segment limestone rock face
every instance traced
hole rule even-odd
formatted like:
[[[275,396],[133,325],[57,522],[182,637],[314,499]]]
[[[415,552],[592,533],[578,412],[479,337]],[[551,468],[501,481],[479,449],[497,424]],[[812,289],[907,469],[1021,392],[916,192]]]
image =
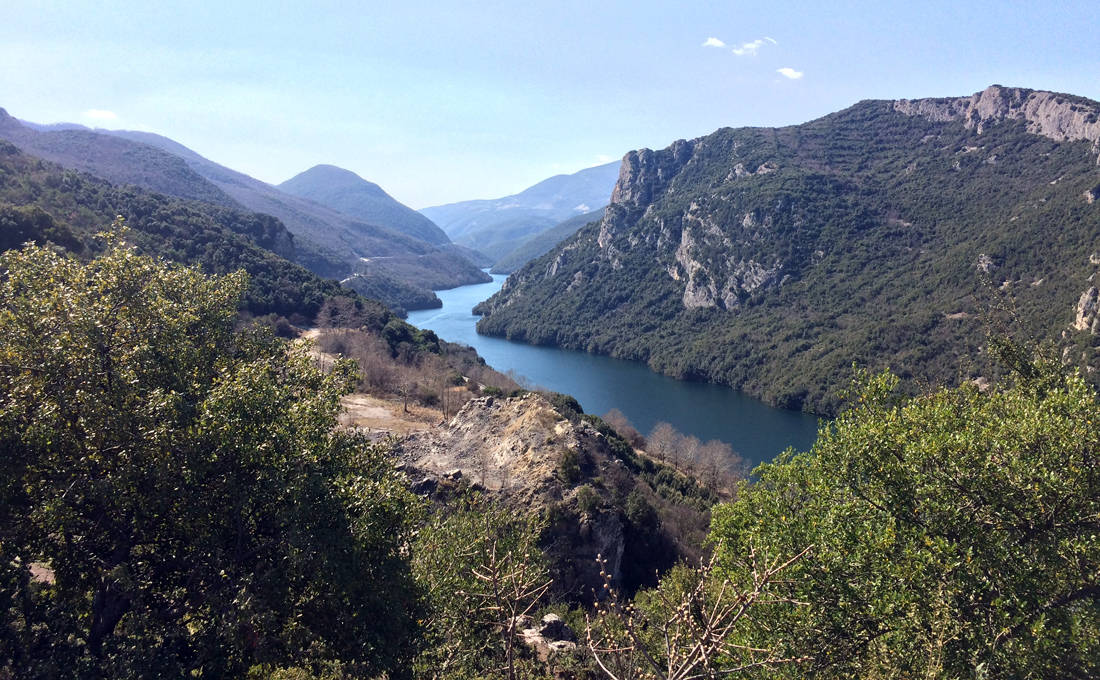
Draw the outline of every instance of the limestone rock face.
[[[526,645],[534,649],[540,661],[546,662],[554,656],[564,653],[575,651],[577,647],[575,633],[555,614],[546,614],[537,625],[530,618],[525,616],[516,621],[516,627],[520,637]]]
[[[648,206],[662,192],[667,188],[669,182],[691,159],[698,141],[678,140],[666,149],[657,151],[644,149],[627,153],[623,160],[618,181],[612,193],[611,203],[635,208]]]
[[[1076,316],[1073,328],[1080,331],[1088,331],[1095,335],[1100,333],[1100,291],[1095,287],[1091,287],[1081,295],[1078,302]]]
[[[1090,141],[1096,151],[1100,151],[1100,113],[1095,106],[1054,93],[994,85],[969,97],[938,99],[898,100],[894,102],[894,110],[907,115],[921,116],[936,122],[963,120],[967,128],[976,129],[980,134],[986,123],[1007,120],[1022,120],[1026,122],[1028,131],[1057,141]]]

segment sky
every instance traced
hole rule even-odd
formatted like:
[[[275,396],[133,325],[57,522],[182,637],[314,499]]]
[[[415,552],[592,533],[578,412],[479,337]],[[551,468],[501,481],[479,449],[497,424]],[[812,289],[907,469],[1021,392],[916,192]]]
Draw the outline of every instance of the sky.
[[[145,130],[168,136],[210,159],[274,184],[322,162],[350,169],[414,208],[512,194],[547,177],[615,160],[634,148],[664,148],[676,139],[702,136],[724,126],[781,126],[808,121],[862,100],[968,95],[995,83],[1065,92],[1100,100],[1100,20],[1095,1],[905,2],[708,2],[490,1],[314,2],[167,0],[153,2],[5,0],[0,4],[0,106],[17,118],[41,123],[74,122],[94,127]]]

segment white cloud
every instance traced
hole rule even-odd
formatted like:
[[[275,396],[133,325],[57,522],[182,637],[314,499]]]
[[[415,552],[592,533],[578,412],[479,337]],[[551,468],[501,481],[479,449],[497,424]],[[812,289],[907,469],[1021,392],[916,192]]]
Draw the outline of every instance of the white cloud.
[[[606,164],[616,159],[611,156],[604,154],[596,154],[596,161],[600,164]]]
[[[114,121],[118,119],[118,115],[112,111],[99,109],[90,109],[85,111],[81,115],[83,118],[95,121]]]
[[[778,44],[775,39],[769,37],[765,37],[744,43],[740,47],[735,47],[731,50],[735,55],[742,56],[748,55],[755,56],[758,50],[767,43]]]
[[[778,73],[789,79],[795,80],[803,78],[804,73],[789,67],[785,67],[777,69],[777,73]]]
[[[702,45],[704,47],[714,47],[721,48],[727,45],[721,40],[715,37],[708,37]]]

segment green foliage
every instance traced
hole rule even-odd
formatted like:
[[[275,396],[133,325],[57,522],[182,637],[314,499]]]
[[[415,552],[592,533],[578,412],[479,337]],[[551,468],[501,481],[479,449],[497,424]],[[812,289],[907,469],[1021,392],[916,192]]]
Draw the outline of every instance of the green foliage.
[[[406,360],[410,357],[420,353],[441,354],[441,346],[438,336],[432,331],[417,328],[400,319],[391,318],[381,330],[381,336],[390,349],[392,356]]]
[[[654,533],[659,528],[660,520],[657,512],[642,493],[634,489],[627,497],[624,510],[627,521],[640,532],[650,534]]]
[[[21,208],[0,204],[0,251],[18,247],[27,242],[33,242],[40,246],[49,242],[59,245],[71,251],[78,253],[83,250],[83,245],[69,229],[55,223],[50,215],[35,207]]]
[[[376,271],[369,274],[356,274],[344,280],[343,285],[369,299],[384,301],[398,316],[405,317],[408,310],[439,308],[443,303],[431,290],[410,284],[382,271]]]
[[[327,299],[319,311],[316,319],[317,325],[323,328],[345,328],[364,329],[371,332],[378,333],[393,319],[393,314],[381,304],[373,300],[369,300],[359,297],[354,298],[337,296]]]
[[[1063,375],[1059,363],[1033,358],[1012,382],[984,393],[968,385],[905,401],[896,396],[896,376],[862,374],[850,409],[824,432],[810,454],[788,454],[756,471],[759,481],[741,488],[737,502],[716,509],[711,535],[736,580],[745,574],[731,563],[754,549],[757,559],[791,556],[810,546],[810,553],[790,569],[779,596],[788,600],[763,609],[757,624],[743,631],[737,641],[811,659],[788,673],[792,677],[1093,677],[1100,673],[1100,466],[1100,412],[1095,391],[1076,375]]]
[[[505,677],[501,669],[507,661],[507,648],[502,635],[507,625],[492,603],[491,584],[477,575],[493,564],[523,565],[526,579],[533,583],[544,583],[547,571],[546,558],[536,546],[543,526],[533,518],[521,516],[474,493],[459,501],[456,506],[433,515],[419,531],[413,553],[413,568],[418,583],[424,591],[428,604],[424,626],[423,650],[413,666],[416,678],[464,678]],[[536,603],[536,599],[517,603],[521,610]],[[513,654],[522,661],[524,650],[515,647]]]
[[[575,422],[578,418],[584,414],[583,409],[577,400],[570,395],[556,392],[548,392],[545,395],[556,410],[565,418]]]
[[[25,677],[238,677],[254,666],[313,669],[344,665],[358,675],[388,672],[398,677],[411,657],[417,601],[405,555],[417,506],[381,450],[355,434],[334,429],[340,398],[353,382],[351,367],[339,362],[329,375],[316,369],[305,348],[257,331],[234,333],[238,300],[249,284],[244,273],[213,277],[144,257],[112,240],[105,254],[86,264],[37,246],[5,253],[0,262],[0,470],[0,672]]]
[[[557,472],[562,481],[570,485],[577,483],[582,477],[582,472],[580,462],[580,455],[575,449],[563,449],[560,455],[557,467]]]
[[[602,226],[591,225],[511,276],[508,287],[480,306],[479,332],[647,362],[652,369],[683,379],[701,379],[729,385],[780,406],[834,415],[842,402],[835,395],[849,380],[851,363],[895,370],[909,394],[920,384],[946,384],[990,369],[983,354],[982,289],[974,267],[983,253],[992,263],[991,276],[1018,300],[1020,316],[1045,336],[1056,336],[1072,321],[1073,307],[1096,268],[1087,261],[1100,231],[1100,211],[1081,197],[1096,184],[1095,155],[1086,142],[1062,143],[1028,133],[1022,120],[985,124],[980,135],[961,121],[939,123],[895,112],[889,102],[865,102],[815,121],[780,129],[727,129],[650,154],[639,166],[638,204],[629,199],[609,207]],[[688,271],[677,259],[686,255],[696,262],[697,288],[715,287],[715,308],[688,308],[682,303]],[[753,261],[776,275],[753,288],[736,266]],[[1090,356],[1096,349],[1095,338],[1079,350]],[[736,291],[721,295],[731,280]]]
[[[591,414],[584,414],[582,419],[594,426],[598,432],[605,436],[612,453],[615,457],[628,465],[632,470],[649,472],[655,470],[653,462],[648,459],[639,458],[635,453],[632,446],[625,439],[598,416]]]
[[[576,495],[577,509],[584,514],[591,514],[598,508],[600,501],[599,496],[591,485],[586,484],[577,488]]]

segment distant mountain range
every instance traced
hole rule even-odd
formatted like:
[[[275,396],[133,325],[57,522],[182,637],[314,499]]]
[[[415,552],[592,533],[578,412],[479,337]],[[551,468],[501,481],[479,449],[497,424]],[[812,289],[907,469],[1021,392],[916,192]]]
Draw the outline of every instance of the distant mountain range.
[[[779,405],[829,414],[839,409],[839,391],[852,379],[852,362],[876,370],[891,366],[909,385],[956,383],[960,376],[981,382],[998,370],[986,353],[988,331],[1032,334],[1059,343],[1064,361],[1092,369],[1100,342],[1100,165],[1100,103],[1070,95],[995,86],[969,97],[865,102],[805,124],[781,128],[728,128],[657,151],[645,149],[627,154],[605,216],[514,273],[499,293],[480,307],[479,332],[646,361],[654,369],[684,378],[726,383]]]
[[[385,303],[398,310],[440,304],[431,290],[485,281],[488,277],[469,259],[481,257],[450,244],[446,235],[426,218],[389,197],[380,187],[332,166],[315,168],[290,181],[288,192],[218,164],[165,137],[147,132],[94,130],[71,124],[40,125],[20,122],[0,108],[0,138],[8,140],[27,153],[121,184],[129,184],[172,196],[238,209],[253,211],[277,217],[294,236],[292,259],[324,277],[343,279],[356,274],[358,282],[377,276],[381,280],[370,289],[387,292]],[[325,178],[340,181],[337,187],[327,192],[320,187]],[[315,201],[296,194],[313,195]]]
[[[473,248],[487,255],[495,261],[521,245],[527,238],[553,227],[565,220],[597,209],[607,204],[619,172],[620,162],[616,161],[580,171],[570,175],[558,175],[542,181],[517,194],[497,199],[467,201],[425,208],[420,211],[443,229],[455,243]]]
[[[581,228],[590,223],[599,221],[605,213],[606,205],[596,210],[581,214],[563,221],[556,225],[530,236],[511,251],[498,258],[492,265],[491,274],[509,274],[517,270],[528,262],[546,253],[559,243],[572,236]]]

